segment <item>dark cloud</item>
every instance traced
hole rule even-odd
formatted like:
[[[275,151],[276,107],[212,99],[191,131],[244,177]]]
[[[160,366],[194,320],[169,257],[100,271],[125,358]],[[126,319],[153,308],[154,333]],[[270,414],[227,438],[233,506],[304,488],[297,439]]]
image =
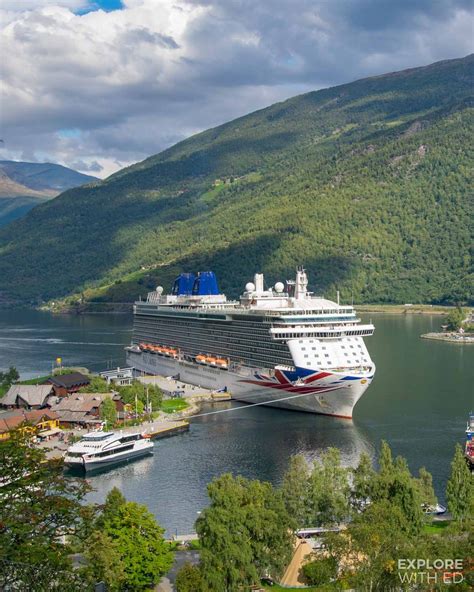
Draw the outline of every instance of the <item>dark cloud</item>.
[[[8,2],[0,51],[9,58],[1,62],[2,90],[2,123],[0,157],[48,158],[88,171],[107,173],[158,151],[190,134],[299,93],[368,76],[465,55],[472,51],[473,32],[471,4],[465,0],[319,0],[177,0],[173,3],[163,0],[124,0],[124,9],[108,13],[98,11],[79,16],[70,10],[85,2],[78,0],[40,1],[47,8],[31,11],[12,10],[16,3]],[[63,133],[74,128],[75,134]]]

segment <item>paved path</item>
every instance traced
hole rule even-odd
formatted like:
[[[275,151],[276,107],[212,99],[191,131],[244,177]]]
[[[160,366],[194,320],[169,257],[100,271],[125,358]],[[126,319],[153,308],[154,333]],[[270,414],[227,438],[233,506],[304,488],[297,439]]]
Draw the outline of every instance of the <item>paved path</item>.
[[[157,386],[167,394],[170,394],[177,391],[181,391],[182,392],[181,396],[185,398],[192,397],[199,395],[210,395],[212,391],[209,389],[192,385],[159,375],[152,376],[142,376],[137,379],[144,384],[147,384]]]
[[[284,586],[300,586],[304,583],[300,577],[300,570],[305,561],[313,551],[311,545],[305,540],[297,540],[296,546],[294,554],[290,562],[280,583]]]

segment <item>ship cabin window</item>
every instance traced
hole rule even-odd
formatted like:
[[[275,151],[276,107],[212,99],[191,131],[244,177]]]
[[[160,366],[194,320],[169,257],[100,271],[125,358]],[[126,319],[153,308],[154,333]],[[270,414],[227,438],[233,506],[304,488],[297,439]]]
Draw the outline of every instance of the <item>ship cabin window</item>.
[[[304,342],[301,340],[299,340],[300,345],[302,343]]]
[[[308,358],[308,354],[304,354],[304,358]]]
[[[343,345],[342,344],[341,349],[345,349],[345,346]]]
[[[301,350],[304,351],[306,350],[306,347],[302,347]]]
[[[324,354],[327,359],[329,356],[329,354]]]

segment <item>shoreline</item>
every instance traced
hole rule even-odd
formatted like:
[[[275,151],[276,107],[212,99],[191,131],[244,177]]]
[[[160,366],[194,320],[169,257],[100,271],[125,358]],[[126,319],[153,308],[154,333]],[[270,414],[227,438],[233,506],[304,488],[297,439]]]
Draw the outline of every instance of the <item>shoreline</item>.
[[[441,341],[460,344],[474,344],[474,335],[461,335],[458,333],[441,333],[431,332],[424,334],[420,335],[421,338],[426,339]]]
[[[390,314],[405,315],[409,314],[424,315],[445,315],[455,308],[454,306],[431,304],[399,304],[355,303],[353,305],[356,311],[378,314]],[[45,306],[35,307],[17,307],[29,310],[36,310],[53,314],[71,314],[75,315],[94,314],[131,314],[133,311],[133,303],[129,303],[99,302],[95,303],[92,302],[85,305],[58,306],[54,307]],[[469,305],[465,308],[472,308]]]

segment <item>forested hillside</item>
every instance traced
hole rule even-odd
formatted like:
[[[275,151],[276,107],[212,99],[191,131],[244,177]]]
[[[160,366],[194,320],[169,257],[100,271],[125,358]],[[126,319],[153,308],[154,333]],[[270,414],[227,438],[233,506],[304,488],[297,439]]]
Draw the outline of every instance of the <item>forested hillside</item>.
[[[339,288],[343,299],[363,302],[438,302],[473,301],[469,248],[472,242],[473,90],[473,56],[419,68],[372,78],[296,97],[199,134],[93,186],[69,190],[0,231],[0,290],[4,302],[24,300],[34,303],[80,293],[87,300],[131,301],[159,283],[166,286],[179,270],[214,269],[219,275],[221,287],[234,296],[255,271],[264,271],[269,283],[293,275],[295,264],[304,264],[309,271],[312,290],[332,297]]]

